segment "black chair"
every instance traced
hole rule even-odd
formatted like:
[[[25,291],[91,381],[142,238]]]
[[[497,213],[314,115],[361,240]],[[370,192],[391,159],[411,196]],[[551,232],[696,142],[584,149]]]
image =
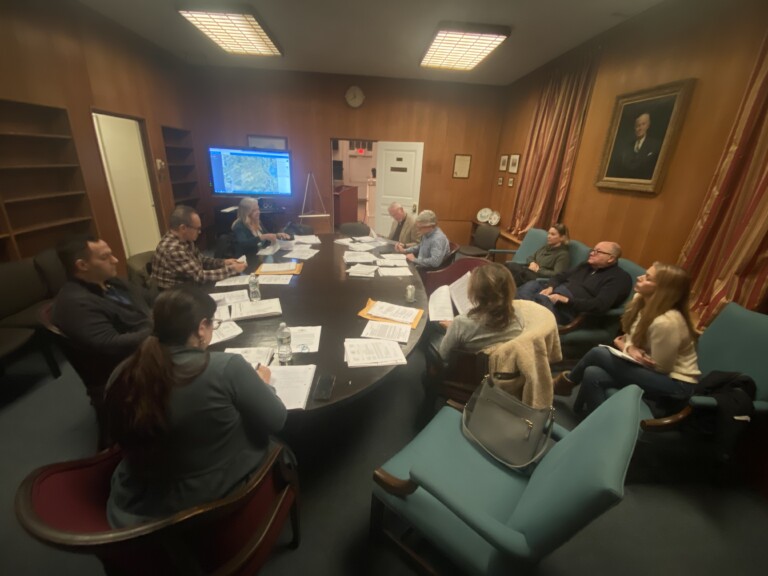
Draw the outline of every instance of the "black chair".
[[[495,249],[500,233],[500,228],[497,226],[493,226],[486,224],[480,224],[473,233],[470,244],[460,246],[459,253],[463,256],[480,257],[485,258],[489,256],[489,251]]]
[[[128,258],[126,263],[128,272],[128,277],[131,282],[146,289],[152,289],[151,275],[152,269],[152,262],[154,251],[149,251],[136,254]]]
[[[362,222],[349,222],[340,224],[339,228],[339,232],[345,236],[358,237],[368,236],[370,233],[370,227],[366,224]]]

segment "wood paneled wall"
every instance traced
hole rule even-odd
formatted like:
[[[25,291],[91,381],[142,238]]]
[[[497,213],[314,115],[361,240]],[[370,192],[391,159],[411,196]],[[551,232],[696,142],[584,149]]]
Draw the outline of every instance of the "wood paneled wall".
[[[620,241],[626,256],[645,266],[656,260],[675,262],[696,218],[733,123],[768,22],[768,4],[762,0],[675,0],[664,3],[602,36],[582,48],[598,48],[601,56],[572,180],[562,220],[569,225],[573,236],[589,244],[608,239]],[[616,96],[689,77],[697,80],[678,143],[669,160],[667,175],[656,197],[599,190],[594,186]],[[569,55],[539,70],[509,88],[504,126],[497,155],[523,150],[543,77],[557,66],[567,66]],[[515,198],[504,190],[494,190],[492,204],[510,211]]]

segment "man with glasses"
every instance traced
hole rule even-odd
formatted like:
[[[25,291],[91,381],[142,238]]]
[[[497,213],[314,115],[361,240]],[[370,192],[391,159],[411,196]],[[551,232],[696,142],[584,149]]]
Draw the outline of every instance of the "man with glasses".
[[[244,262],[240,262],[235,259],[215,259],[203,255],[194,243],[201,233],[201,220],[199,214],[190,206],[178,205],[169,218],[169,230],[163,237],[157,247],[152,262],[152,278],[160,289],[167,289],[184,283],[195,283],[214,282],[243,272],[248,265]]]
[[[535,280],[524,284],[518,290],[518,298],[538,302],[552,311],[555,315],[558,325],[565,325],[581,314],[599,315],[624,302],[629,295],[632,288],[632,280],[630,275],[618,266],[618,261],[621,256],[621,247],[615,242],[604,241],[597,244],[590,252],[587,261],[552,277],[543,288],[541,283]]]

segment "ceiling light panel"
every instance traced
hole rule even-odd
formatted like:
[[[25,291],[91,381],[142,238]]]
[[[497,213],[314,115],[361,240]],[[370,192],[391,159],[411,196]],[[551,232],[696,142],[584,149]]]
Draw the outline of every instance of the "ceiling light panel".
[[[180,14],[210,38],[228,53],[267,56],[280,56],[281,53],[269,36],[252,14],[229,13],[219,12],[208,12],[192,10],[179,10]]]
[[[471,70],[475,67],[507,38],[511,32],[510,28],[502,26],[489,26],[474,24],[441,24],[433,41],[422,61],[421,66],[434,68],[458,70]]]

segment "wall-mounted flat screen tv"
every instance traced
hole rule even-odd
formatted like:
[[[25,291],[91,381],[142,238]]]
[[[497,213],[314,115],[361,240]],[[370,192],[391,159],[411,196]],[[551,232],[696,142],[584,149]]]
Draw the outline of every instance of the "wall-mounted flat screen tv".
[[[209,152],[213,191],[217,195],[240,196],[290,196],[292,191],[291,180],[291,151],[281,150],[266,150],[251,148],[210,147]]]

